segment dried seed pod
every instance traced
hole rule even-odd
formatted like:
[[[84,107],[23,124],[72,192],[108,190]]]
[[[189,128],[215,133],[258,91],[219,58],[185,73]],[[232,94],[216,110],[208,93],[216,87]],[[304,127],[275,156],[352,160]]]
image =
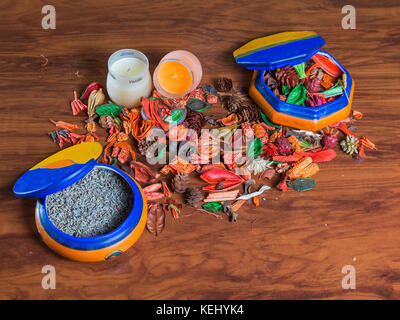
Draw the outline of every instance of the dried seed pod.
[[[87,109],[89,117],[93,116],[95,114],[97,106],[98,106],[104,103],[106,99],[102,88],[98,89],[100,90],[93,90],[90,94],[88,100],[88,109]]]
[[[165,214],[161,204],[159,203],[154,203],[149,206],[149,208],[147,216],[147,220],[146,224],[148,231],[156,236],[160,234],[163,230],[165,226]]]

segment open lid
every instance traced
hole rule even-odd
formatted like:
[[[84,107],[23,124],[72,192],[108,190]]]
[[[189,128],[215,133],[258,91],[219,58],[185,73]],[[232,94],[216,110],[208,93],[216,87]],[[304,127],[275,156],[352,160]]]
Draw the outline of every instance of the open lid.
[[[297,65],[311,58],[325,44],[325,40],[316,33],[309,31],[298,31],[294,32],[284,32],[256,39],[251,41],[234,51],[233,55],[237,63],[244,66],[249,69],[267,69],[269,70],[290,65]]]
[[[32,198],[40,198],[59,191],[71,185],[83,177],[92,170],[102,152],[102,147],[100,143],[96,142],[86,142],[69,147],[54,154],[37,164],[20,177],[13,187],[13,191],[16,196]]]

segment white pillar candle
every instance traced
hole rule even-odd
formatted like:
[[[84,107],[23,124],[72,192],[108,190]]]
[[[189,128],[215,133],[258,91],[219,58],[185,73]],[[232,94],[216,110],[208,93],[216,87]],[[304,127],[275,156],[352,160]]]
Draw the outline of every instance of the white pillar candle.
[[[147,98],[151,94],[152,88],[152,82],[149,70],[149,65],[147,57],[142,53],[136,50],[128,49],[122,49],[112,54],[109,59],[108,64],[107,89],[108,94],[112,101],[117,104],[128,108],[138,106],[140,105],[140,100],[142,96]]]

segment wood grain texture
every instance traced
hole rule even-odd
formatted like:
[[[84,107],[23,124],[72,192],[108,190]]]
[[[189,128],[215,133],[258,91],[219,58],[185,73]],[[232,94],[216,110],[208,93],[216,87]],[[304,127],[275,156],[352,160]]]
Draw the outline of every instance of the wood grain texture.
[[[301,299],[400,299],[400,186],[400,122],[399,101],[400,77],[400,7],[398,1],[351,1],[357,11],[357,30],[341,29],[341,9],[347,2],[338,0],[304,1],[78,1],[57,1],[57,30],[41,29],[41,9],[48,1],[29,0],[21,1],[2,0],[0,4],[0,115],[0,201],[0,298],[7,299]],[[325,49],[346,66],[356,83],[353,108],[364,113],[364,118],[357,125],[361,135],[366,135],[377,144],[379,152],[368,152],[366,160],[359,165],[342,153],[332,163],[324,164],[316,177],[317,189],[306,193],[268,191],[258,210],[249,204],[242,208],[237,224],[199,214],[177,220],[167,216],[165,229],[157,239],[147,231],[128,252],[112,261],[90,264],[68,261],[51,252],[38,238],[34,225],[34,200],[15,198],[12,193],[12,186],[21,174],[40,160],[56,151],[57,147],[45,134],[53,128],[47,119],[74,121],[68,105],[74,91],[93,81],[105,82],[108,56],[119,48],[135,48],[149,56],[152,71],[163,54],[175,49],[186,49],[195,53],[203,63],[205,84],[220,76],[232,77],[238,86],[248,86],[251,73],[233,62],[232,51],[251,39],[278,32],[292,30],[314,30],[326,39]],[[57,290],[41,289],[41,268],[47,264],[55,266],[57,273]],[[357,290],[342,290],[342,267],[349,264],[355,266],[357,274]],[[48,66],[42,67],[41,53],[49,59]],[[212,112],[222,114],[223,109]]]

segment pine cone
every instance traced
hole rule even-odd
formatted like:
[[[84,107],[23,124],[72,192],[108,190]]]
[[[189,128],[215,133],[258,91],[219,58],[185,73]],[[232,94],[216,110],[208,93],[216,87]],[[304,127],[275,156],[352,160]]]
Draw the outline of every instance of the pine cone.
[[[99,125],[103,128],[109,129],[114,126],[115,122],[114,122],[113,118],[107,115],[101,115],[99,119]]]
[[[343,151],[350,155],[354,154],[352,153],[358,154],[358,144],[359,140],[356,137],[349,135],[345,139],[340,142],[341,148],[342,146]]]
[[[231,79],[224,77],[218,79],[216,85],[216,90],[220,92],[228,92],[232,90],[233,84]]]
[[[158,138],[157,135],[154,140],[149,140],[146,138],[142,138],[144,139],[139,140],[138,145],[138,150],[141,155],[145,156],[149,147],[151,147],[155,142]]]
[[[299,83],[299,79],[298,74],[295,69],[291,66],[287,66],[282,68],[277,68],[275,72],[275,77],[278,82],[283,86],[283,85],[287,85],[290,89],[294,87]]]
[[[186,204],[194,207],[198,207],[198,206],[203,199],[203,196],[201,190],[198,188],[193,188],[186,191],[184,198],[185,205]]]
[[[188,112],[184,122],[183,121],[183,125],[192,130],[196,131],[197,135],[200,136],[201,131],[202,127],[206,124],[206,120],[204,114],[200,112]]]
[[[242,109],[244,104],[244,97],[236,94],[232,94],[232,95],[227,97],[225,102],[224,105],[224,106],[229,112],[234,113],[238,112]]]
[[[242,122],[254,122],[259,121],[259,119],[261,115],[259,107],[252,102],[251,100],[247,100],[245,104],[242,109],[237,113],[239,121]]]
[[[292,154],[292,150],[293,148],[291,144],[287,138],[283,137],[280,137],[276,139],[275,144],[278,148],[278,153],[284,156],[287,156]]]
[[[189,183],[189,177],[187,174],[183,174],[179,173],[172,179],[172,181],[171,185],[174,192],[179,193],[183,193],[187,190]]]

